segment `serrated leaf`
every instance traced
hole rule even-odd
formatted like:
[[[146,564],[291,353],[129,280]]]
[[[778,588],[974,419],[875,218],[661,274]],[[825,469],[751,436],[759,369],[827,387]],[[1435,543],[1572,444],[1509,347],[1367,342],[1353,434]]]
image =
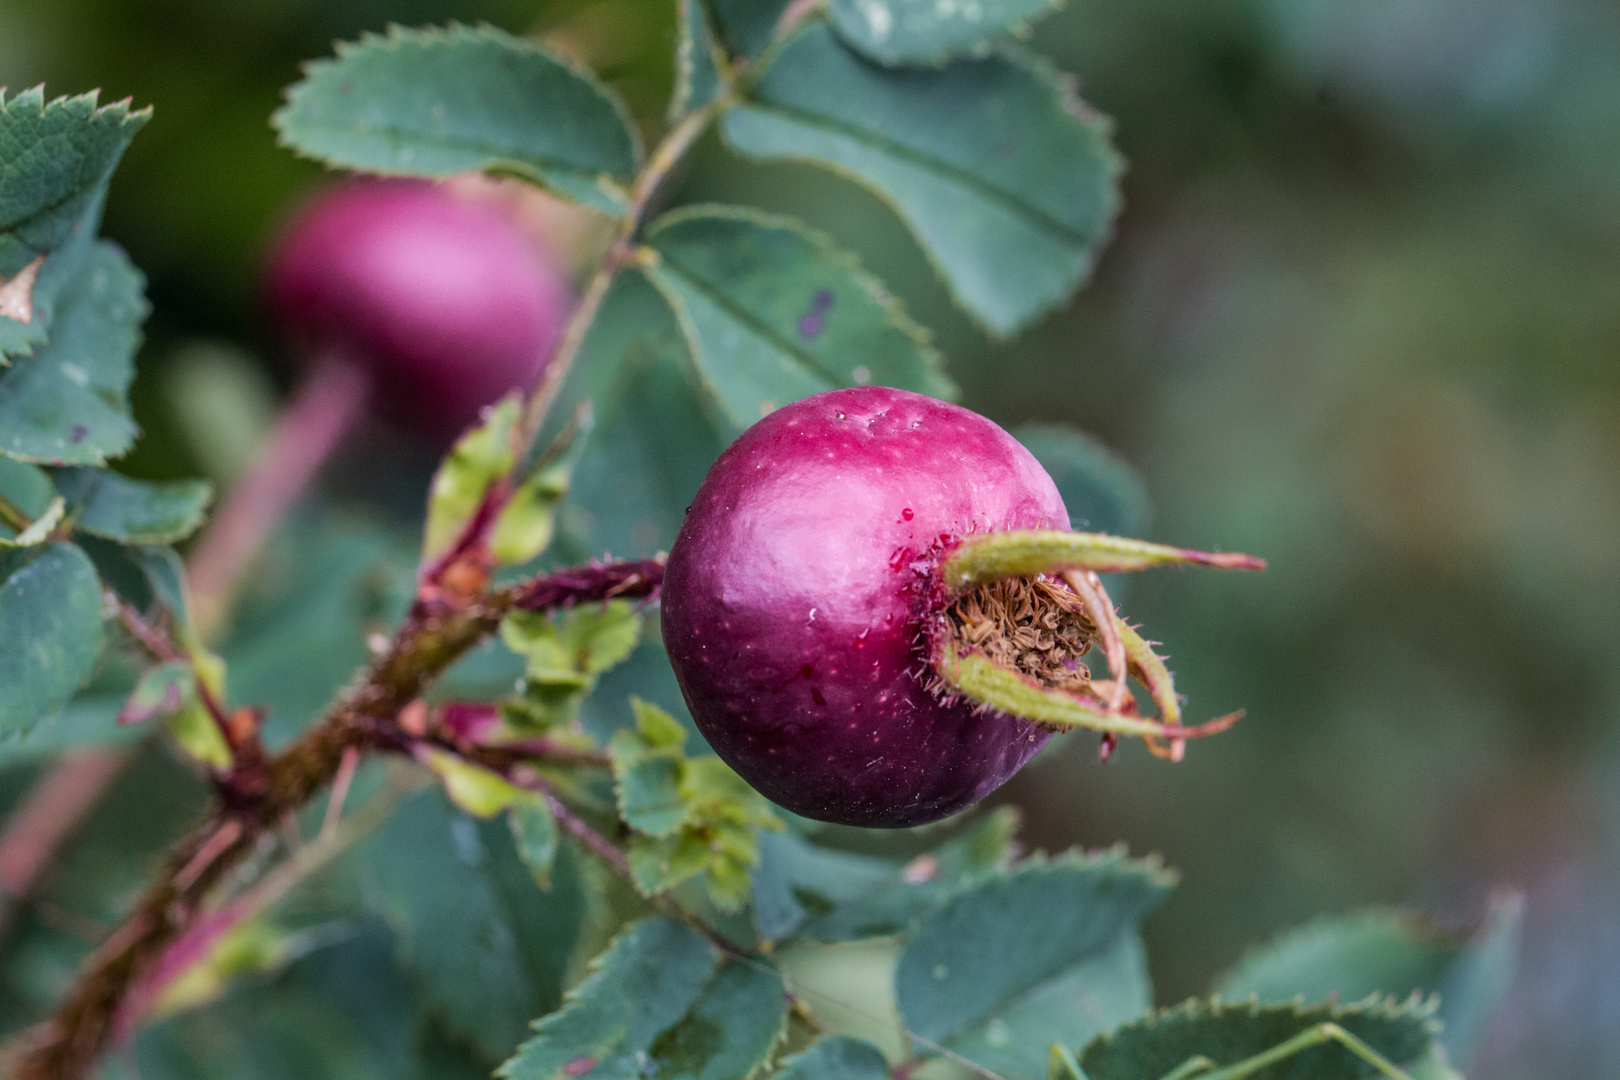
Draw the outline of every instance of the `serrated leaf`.
[[[498,1075],[513,1080],[639,1080],[644,1071],[637,1059],[648,1052],[657,1038],[684,1017],[720,966],[720,952],[697,931],[671,920],[659,918],[636,923],[618,936],[603,955],[593,961],[590,977],[568,993],[561,1009],[534,1022],[535,1035],[501,1066]]]
[[[556,613],[518,612],[509,615],[501,624],[501,638],[509,648],[525,657],[525,672],[521,695],[506,702],[502,709],[509,725],[536,734],[571,725],[577,717],[580,704],[595,686],[598,676],[625,660],[633,652],[640,635],[641,619],[631,604],[620,599],[602,604],[580,606]]]
[[[398,934],[404,962],[418,977],[421,991],[449,1029],[492,1060],[502,1059],[523,1037],[528,1019],[557,1007],[569,958],[585,917],[578,862],[566,848],[556,861],[551,890],[541,891],[515,850],[509,827],[498,821],[478,821],[455,811],[440,795],[429,790],[403,804],[365,845],[364,856],[371,883],[369,903],[385,915]]]
[[[69,238],[46,257],[34,276],[28,298],[32,316],[27,323],[6,315],[5,305],[0,305],[0,369],[15,357],[29,354],[47,339],[59,305],[64,295],[78,278],[88,257],[94,251],[106,195],[106,184],[99,186]]]
[[[200,526],[212,495],[212,486],[202,480],[156,483],[131,479],[101,468],[71,467],[55,472],[55,485],[67,500],[78,530],[125,544],[168,544],[184,539]]]
[[[739,1080],[750,1076],[766,1061],[786,1030],[787,1004],[780,976],[774,971],[734,962],[723,965],[692,1009],[679,1024],[661,1034],[648,1049],[653,1071],[660,1080]]]
[[[1120,949],[1119,940],[1168,895],[1175,879],[1155,861],[1136,861],[1118,849],[1095,855],[1071,853],[1052,860],[1037,857],[964,888],[921,917],[908,934],[895,971],[895,991],[901,1015],[910,1030],[944,1045],[989,1046],[1001,1052],[995,1024],[1010,1016],[1035,1026],[1049,984]],[[1146,980],[1128,959],[1098,967],[1123,982],[1092,987],[1101,1001],[1127,1001]],[[1037,1078],[1045,1074],[1048,1041],[1022,1048],[1032,1065],[1021,1074]]]
[[[80,225],[135,133],[150,119],[150,110],[131,111],[128,100],[98,108],[96,92],[46,102],[42,85],[7,98],[0,89],[0,278],[10,278],[36,259],[62,246]]]
[[[865,1040],[846,1036],[822,1036],[805,1050],[786,1059],[774,1076],[775,1080],[888,1080],[890,1074],[888,1064],[881,1051]]]
[[[637,727],[616,732],[609,744],[620,814],[635,831],[628,855],[636,887],[646,896],[665,892],[700,873],[705,874],[708,897],[723,912],[739,911],[748,898],[751,871],[760,856],[754,827],[783,828],[763,798],[716,756],[687,759],[682,749],[688,735],[669,713],[633,698]]]
[[[723,61],[717,52],[717,45],[712,34],[702,0],[680,0],[677,26],[676,85],[670,101],[668,119],[673,124],[692,111],[712,102],[723,89],[720,66]]]
[[[979,1029],[950,1043],[952,1050],[1003,1077],[1042,1080],[1049,1071],[1048,1049],[1054,1044],[1082,1046],[1101,1033],[1137,1017],[1153,1004],[1145,950],[1138,932],[1129,930],[1116,935],[1109,944],[1067,972],[1036,987]]]
[[[103,644],[102,601],[99,581],[89,558],[73,544],[55,543],[23,549],[0,550],[0,739],[13,737],[63,708],[92,672]]]
[[[180,711],[195,696],[195,680],[190,664],[178,661],[162,664],[149,669],[143,674],[118,714],[117,723],[121,725],[140,724],[154,717],[166,718]]]
[[[1432,1004],[1415,999],[1402,1003],[1377,1001],[1340,1008],[1225,1003],[1218,999],[1190,1001],[1176,1008],[1154,1012],[1090,1043],[1078,1059],[1089,1080],[1139,1080],[1163,1077],[1200,1055],[1220,1066],[1231,1066],[1271,1049],[1315,1025],[1331,1021],[1339,1025],[1400,1068],[1432,1057],[1433,1037]],[[1309,1048],[1250,1075],[1249,1080],[1358,1080],[1377,1075],[1375,1068],[1338,1043]]]
[[[417,30],[392,27],[386,36],[367,35],[357,43],[339,43],[336,58],[310,64],[273,120],[285,143],[332,166],[389,174],[440,176],[475,170],[518,174],[565,198],[610,214],[623,214],[627,204],[620,183],[634,172],[640,157],[634,130],[618,97],[587,73],[539,44],[489,27],[452,26]]]
[[[737,56],[747,59],[753,59],[763,52],[772,39],[776,26],[790,4],[790,0],[712,0],[712,6],[728,49]]]
[[[146,308],[143,278],[117,247],[102,241],[91,250],[77,279],[65,290],[48,342],[0,373],[0,453],[25,460],[53,464],[97,464],[126,452],[133,443],[136,427],[129,413],[127,396]]]
[[[1441,1039],[1449,1058],[1466,1068],[1477,1052],[1491,1018],[1506,993],[1515,963],[1522,904],[1516,896],[1495,901],[1480,924],[1471,933],[1448,930],[1415,913],[1389,909],[1374,909],[1305,924],[1252,951],[1216,984],[1216,992],[1231,1001],[1254,995],[1261,1001],[1357,1001],[1373,994],[1402,996],[1410,992],[1440,994]]]
[[[508,820],[518,855],[529,869],[537,884],[543,889],[550,889],[552,870],[557,857],[559,834],[554,814],[547,800],[536,798],[517,802],[508,810]]]
[[[1043,63],[1007,49],[982,59],[960,59],[937,70],[883,68],[847,52],[824,23],[807,28],[780,52],[752,89],[749,103],[728,109],[721,131],[733,149],[755,159],[804,161],[848,176],[885,198],[911,229],[958,302],[995,334],[1010,335],[1068,297],[1091,270],[1117,211],[1120,161],[1108,139],[1108,123],[1073,96],[1072,89]]]
[[[1145,534],[1152,507],[1140,473],[1095,438],[1066,426],[1051,424],[1025,424],[1013,431],[1017,439],[1033,454],[1058,487],[1074,529],[1123,536],[1139,536]]]
[[[753,901],[756,926],[761,936],[772,941],[790,938],[827,942],[838,942],[898,932],[944,896],[971,879],[1003,866],[1011,856],[1010,846],[1018,815],[1009,808],[999,808],[938,848],[907,862],[824,849],[791,832],[760,836],[761,859],[754,876]]]
[[[50,501],[43,512],[19,532],[15,532],[8,526],[0,526],[0,549],[26,547],[42,544],[50,538],[66,516],[66,502],[58,495]]]
[[[863,55],[888,65],[938,64],[951,56],[981,48],[994,36],[1024,29],[1030,22],[1056,9],[1063,0],[971,0],[961,3],[932,0],[831,0],[827,14],[840,37]]]
[[[895,386],[939,397],[953,397],[955,392],[926,336],[875,278],[863,271],[854,256],[789,218],[733,207],[709,206],[683,209],[663,217],[649,229],[647,241],[657,258],[644,260],[643,271],[674,308],[702,381],[734,428],[742,430],[773,409],[824,390],[870,383]]]

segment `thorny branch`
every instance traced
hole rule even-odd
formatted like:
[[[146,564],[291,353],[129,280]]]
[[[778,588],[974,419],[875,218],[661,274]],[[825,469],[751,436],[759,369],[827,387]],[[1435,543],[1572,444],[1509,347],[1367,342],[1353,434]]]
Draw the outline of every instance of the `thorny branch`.
[[[65,1080],[85,1076],[108,1043],[126,995],[160,958],[168,945],[196,924],[210,891],[254,848],[257,840],[334,779],[351,748],[361,752],[398,749],[397,715],[455,660],[497,628],[504,615],[515,610],[543,610],[619,596],[633,598],[655,596],[662,582],[663,562],[648,560],[579,568],[523,582],[459,609],[443,610],[418,602],[385,655],[303,736],[266,764],[266,789],[262,798],[233,808],[220,804],[205,822],[175,848],[154,881],[121,926],[88,958],[77,982],[52,1019],[43,1025],[15,1075],[20,1080]]]

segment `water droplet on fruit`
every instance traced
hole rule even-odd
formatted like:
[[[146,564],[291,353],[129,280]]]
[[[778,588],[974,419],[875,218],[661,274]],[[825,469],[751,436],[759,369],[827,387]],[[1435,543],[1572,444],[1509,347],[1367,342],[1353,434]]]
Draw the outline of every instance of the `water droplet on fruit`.
[[[915,515],[914,510],[908,507],[902,510],[902,518],[906,521],[912,521]]]
[[[853,646],[857,651],[863,648],[870,631],[869,628],[860,632],[854,640]]]

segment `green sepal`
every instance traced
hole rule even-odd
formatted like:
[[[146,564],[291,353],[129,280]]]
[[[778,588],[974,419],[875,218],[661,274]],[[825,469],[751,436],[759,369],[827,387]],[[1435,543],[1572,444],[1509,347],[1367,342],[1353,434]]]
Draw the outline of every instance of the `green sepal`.
[[[641,621],[632,603],[615,599],[604,604],[583,605],[555,613],[515,612],[502,621],[500,635],[507,647],[525,657],[525,673],[521,694],[502,702],[502,714],[509,727],[526,734],[550,734],[575,724],[581,702],[594,688],[599,676],[630,657],[640,637]]]

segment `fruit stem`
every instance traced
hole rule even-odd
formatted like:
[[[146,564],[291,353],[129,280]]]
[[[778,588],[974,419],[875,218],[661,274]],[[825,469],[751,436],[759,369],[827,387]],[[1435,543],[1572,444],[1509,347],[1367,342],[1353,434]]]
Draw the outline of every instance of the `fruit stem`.
[[[227,613],[234,585],[265,539],[362,415],[370,392],[370,381],[362,368],[335,346],[320,353],[247,474],[232,490],[193,549],[186,570],[195,626],[206,639]]]
[[[1229,569],[1264,570],[1265,560],[1241,553],[1213,553],[1179,548],[1105,534],[1048,530],[1015,530],[966,536],[940,563],[941,581],[953,591],[1007,577],[1020,577],[1073,569],[1102,573],[1131,572],[1164,565],[1195,564]]]

